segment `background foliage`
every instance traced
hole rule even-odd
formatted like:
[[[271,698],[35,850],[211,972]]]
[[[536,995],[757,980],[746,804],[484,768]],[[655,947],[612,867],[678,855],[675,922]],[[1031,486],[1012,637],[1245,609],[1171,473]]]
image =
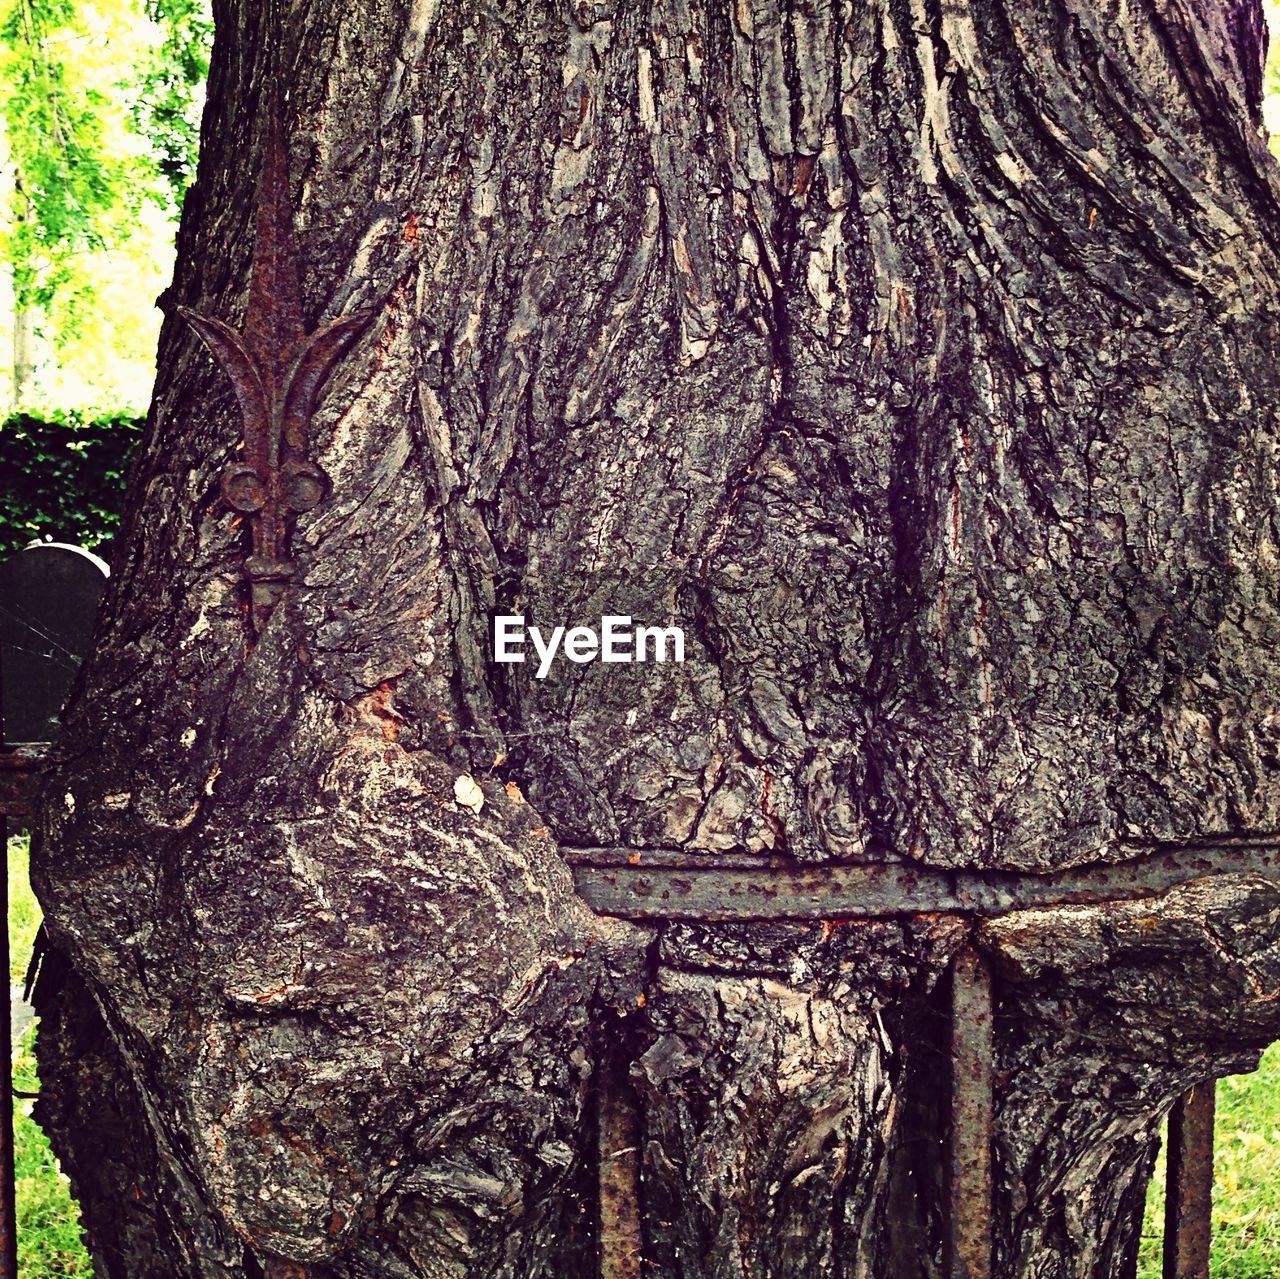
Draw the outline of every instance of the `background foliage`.
[[[211,31],[208,0],[0,0],[0,256],[8,266],[0,309],[0,351],[13,350],[13,358],[0,358],[0,397],[25,410],[142,410],[149,397],[160,316],[153,303],[172,275],[174,224],[196,161],[199,118]]]
[[[36,537],[75,542],[104,551],[118,521],[127,462],[151,388],[160,315],[153,302],[171,278],[176,223],[197,162],[199,121],[213,27],[207,0],[0,0],[0,262],[0,413],[10,404],[12,414],[0,424],[0,490],[6,497],[0,528],[0,556]],[[25,326],[32,366],[20,377],[16,347]]]
[[[184,193],[194,178],[198,154],[200,116],[213,31],[209,0],[144,0],[144,13],[164,34],[148,63],[139,69],[139,92],[129,105],[136,133],[149,141],[156,170],[170,190],[169,210],[174,221],[180,212]]]
[[[5,514],[0,526],[0,559],[34,539],[72,542],[103,553],[118,524],[128,458],[142,431],[142,420],[125,413],[93,418],[74,412],[38,418],[20,414],[9,418],[0,429],[0,488],[7,496]]]

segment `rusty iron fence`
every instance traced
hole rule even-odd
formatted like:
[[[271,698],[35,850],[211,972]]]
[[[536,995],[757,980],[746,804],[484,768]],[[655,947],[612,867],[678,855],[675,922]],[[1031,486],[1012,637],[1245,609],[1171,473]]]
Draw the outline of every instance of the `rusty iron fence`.
[[[826,921],[952,912],[978,919],[1032,907],[1099,903],[1152,897],[1195,878],[1234,871],[1280,873],[1280,849],[1272,842],[1239,838],[1198,846],[1152,849],[1127,861],[1045,874],[940,869],[898,862],[851,865],[811,865],[744,854],[696,854],[670,850],[603,849],[567,850],[579,894],[599,913],[642,921],[754,922],[783,920]],[[995,993],[992,971],[978,949],[966,943],[953,959],[951,976],[950,1111],[944,1263],[945,1279],[992,1279]],[[1209,1279],[1213,1166],[1214,1080],[1193,1087],[1175,1105],[1169,1119],[1163,1279]],[[640,1272],[639,1211],[633,1203],[614,1207],[636,1176],[613,1157],[601,1161],[601,1279],[631,1279]],[[624,1136],[639,1129],[639,1115],[624,1120],[615,1113],[626,1093],[607,1089],[601,1123],[602,1143],[625,1152],[637,1144]]]
[[[988,917],[1027,907],[1147,898],[1209,873],[1280,870],[1280,849],[1257,841],[1241,840],[1155,853],[1127,862],[1046,875],[941,870],[891,863],[854,866],[807,866],[744,855],[692,855],[676,851],[645,851],[638,866],[634,849],[569,850],[578,891],[596,912],[643,921],[683,920],[714,921],[810,920],[889,917],[946,910]],[[992,1279],[993,1153],[995,1114],[994,1028],[995,996],[992,972],[978,949],[966,944],[952,961],[950,1114],[944,1270],[945,1279]],[[643,1269],[639,1150],[642,1119],[623,1058],[603,1061],[597,1116],[600,1211],[600,1279],[639,1279]],[[1180,1098],[1169,1117],[1163,1279],[1209,1279],[1215,1082],[1209,1079]],[[30,818],[43,763],[41,746],[0,750],[0,836],[10,821]],[[0,1122],[0,1279],[17,1279],[11,1115]],[[7,932],[0,959],[7,971]],[[11,1089],[7,1056],[4,1081]]]
[[[645,852],[643,869],[634,864],[635,850],[579,850],[572,858],[579,893],[600,913],[642,920],[741,921],[885,917],[946,910],[988,916],[1031,906],[1146,898],[1203,875],[1238,870],[1277,870],[1280,852],[1273,846],[1242,841],[1160,853],[1129,862],[1047,876],[934,870],[891,864],[830,867],[786,866],[741,856],[692,858],[681,852]],[[955,957],[952,968],[951,1101],[944,1273],[948,1279],[989,1279],[992,1274],[992,1186],[995,1103],[993,978],[986,960],[968,944]],[[1213,1163],[1214,1081],[1198,1084],[1179,1100],[1169,1118],[1163,1279],[1209,1279]],[[643,1265],[639,1156],[641,1117],[622,1060],[604,1062],[598,1119],[601,1279],[639,1279]],[[44,755],[38,745],[0,751],[0,837],[10,821],[30,818]],[[12,1125],[9,1115],[0,1124],[0,1279],[17,1279]],[[0,966],[8,972],[7,930],[0,946]],[[7,1056],[3,1082],[11,1089]]]

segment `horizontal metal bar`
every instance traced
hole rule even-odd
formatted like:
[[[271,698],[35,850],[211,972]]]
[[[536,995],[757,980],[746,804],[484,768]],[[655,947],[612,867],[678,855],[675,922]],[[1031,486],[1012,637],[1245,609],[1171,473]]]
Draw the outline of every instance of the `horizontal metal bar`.
[[[1203,846],[1166,845],[1121,862],[1090,865],[1049,874],[944,869],[901,860],[862,864],[812,864],[772,860],[744,866],[739,855],[728,865],[684,853],[682,865],[674,862],[673,851],[628,853],[624,865],[606,861],[609,850],[566,850],[578,892],[597,913],[637,919],[742,920],[849,918],[936,912],[954,912],[990,916],[1033,907],[1089,904],[1154,896],[1193,879],[1221,873],[1253,873],[1280,880],[1280,843],[1242,840]]]
[[[1151,845],[1126,860],[1088,865],[1049,874],[992,870],[952,870],[899,859],[855,864],[810,863],[738,852],[716,853],[678,849],[564,848],[579,893],[597,913],[637,919],[747,920],[879,917],[914,913],[951,912],[993,916],[1020,909],[1151,897],[1204,875],[1242,872],[1280,879],[1280,836],[1268,833],[1203,843]],[[30,817],[49,745],[36,743],[0,747],[0,817]]]

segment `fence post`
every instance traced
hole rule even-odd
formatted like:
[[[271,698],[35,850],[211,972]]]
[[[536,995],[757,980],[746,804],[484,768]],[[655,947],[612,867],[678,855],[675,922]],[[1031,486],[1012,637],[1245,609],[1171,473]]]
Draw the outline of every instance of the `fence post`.
[[[599,1185],[599,1224],[598,1243],[600,1279],[642,1279],[641,1128],[638,1103],[628,1075],[628,1061],[616,1051],[606,1051],[599,1068],[597,1099]]]
[[[1163,1279],[1209,1279],[1211,1241],[1215,1103],[1216,1080],[1209,1080],[1195,1086],[1178,1100],[1171,1111],[1168,1126],[1163,1272]]]
[[[992,1152],[994,1129],[994,1012],[991,974],[986,959],[969,943],[956,954],[952,969],[951,1108],[945,1270],[946,1279],[990,1279],[992,1268]]]

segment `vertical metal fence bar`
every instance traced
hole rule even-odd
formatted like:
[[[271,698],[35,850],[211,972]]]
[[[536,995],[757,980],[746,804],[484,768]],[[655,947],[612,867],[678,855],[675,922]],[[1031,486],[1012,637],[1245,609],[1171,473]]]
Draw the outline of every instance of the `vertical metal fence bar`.
[[[3,1066],[0,1070],[0,1088],[2,1095],[0,1114],[0,1279],[18,1279],[13,1108],[11,1010],[8,869],[8,845],[9,823],[7,813],[0,811],[0,847],[3,851],[3,879],[0,884],[0,969],[4,978],[4,1009],[0,1027],[4,1043]],[[0,701],[0,755],[5,751],[5,727],[3,705]],[[9,798],[6,785],[2,792],[5,799]],[[0,687],[5,673],[0,667]]]
[[[1163,1271],[1163,1279],[1208,1279],[1211,1241],[1215,1103],[1216,1081],[1210,1080],[1196,1086],[1178,1100],[1171,1112],[1168,1125]]]
[[[0,844],[4,849],[4,877],[0,884],[0,913],[4,926],[0,930],[0,970],[4,975],[4,1009],[0,1027],[4,1042],[3,1067],[0,1076],[3,1099],[0,1118],[0,1279],[17,1279],[17,1244],[14,1149],[12,1069],[12,1039],[9,974],[8,891],[8,819],[0,813]]]
[[[598,1098],[599,1227],[599,1279],[641,1279],[643,1245],[641,1195],[641,1125],[638,1103],[628,1077],[626,1060],[611,1053],[602,1064]]]
[[[990,1279],[992,1272],[992,1152],[994,1129],[994,1012],[991,974],[984,957],[968,944],[955,957],[952,973],[951,1079],[951,1112],[945,1268],[946,1279]]]

